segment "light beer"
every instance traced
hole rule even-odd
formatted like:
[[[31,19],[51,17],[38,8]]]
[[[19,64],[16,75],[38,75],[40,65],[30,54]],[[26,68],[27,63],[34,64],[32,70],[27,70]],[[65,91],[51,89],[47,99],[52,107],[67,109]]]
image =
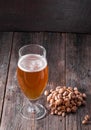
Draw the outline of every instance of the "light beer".
[[[17,74],[17,76],[19,84],[20,87],[23,92],[26,96],[27,97],[30,99],[36,99],[41,95],[43,91],[46,86],[48,78],[48,69],[47,62],[45,58],[39,55],[33,54],[28,54],[23,56],[19,59],[18,63]]]

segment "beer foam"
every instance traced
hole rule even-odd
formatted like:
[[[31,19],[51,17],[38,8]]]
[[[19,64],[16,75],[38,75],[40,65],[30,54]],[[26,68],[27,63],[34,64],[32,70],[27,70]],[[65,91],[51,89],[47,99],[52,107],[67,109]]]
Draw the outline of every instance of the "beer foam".
[[[39,55],[32,54],[28,54],[23,56],[19,59],[18,63],[18,67],[22,70],[28,72],[35,72],[40,71],[46,67],[47,66],[47,62],[45,58]]]

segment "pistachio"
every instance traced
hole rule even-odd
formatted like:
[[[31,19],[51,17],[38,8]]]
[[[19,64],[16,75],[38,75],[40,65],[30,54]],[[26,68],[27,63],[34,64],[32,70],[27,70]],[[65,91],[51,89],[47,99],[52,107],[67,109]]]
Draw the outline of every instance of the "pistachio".
[[[44,95],[46,96],[48,104],[49,104],[49,107],[52,115],[53,114],[64,116],[67,114],[65,113],[76,112],[78,108],[82,105],[85,105],[86,104],[86,100],[85,100],[87,97],[85,93],[81,93],[78,89],[77,87],[70,87],[62,86],[64,87],[60,86],[58,86],[54,89],[49,90],[45,90]],[[84,119],[82,123],[84,124],[85,122],[84,120],[89,120],[89,116],[86,116]]]
[[[85,115],[84,120],[88,120],[87,121],[91,118],[90,117],[89,115]]]
[[[87,124],[87,122],[88,121],[84,120],[83,119],[82,124]]]
[[[49,95],[49,91],[47,89],[44,93],[45,96],[48,96]]]

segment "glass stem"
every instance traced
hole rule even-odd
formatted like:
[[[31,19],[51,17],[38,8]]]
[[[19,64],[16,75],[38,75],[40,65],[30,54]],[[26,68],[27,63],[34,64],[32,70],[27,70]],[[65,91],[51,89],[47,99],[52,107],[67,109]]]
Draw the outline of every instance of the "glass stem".
[[[36,108],[35,103],[30,101],[30,103],[29,101],[30,106],[28,111],[31,112],[31,118],[34,119],[35,119],[36,113]]]
[[[31,107],[31,112],[35,112],[36,111],[35,107],[35,103],[30,101],[29,103]]]

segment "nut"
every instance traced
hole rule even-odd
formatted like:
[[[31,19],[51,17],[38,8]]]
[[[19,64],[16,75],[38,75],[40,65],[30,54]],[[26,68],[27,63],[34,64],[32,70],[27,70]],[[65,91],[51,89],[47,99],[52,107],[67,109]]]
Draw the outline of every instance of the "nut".
[[[88,120],[86,121],[90,120],[90,116],[89,115],[85,115],[84,120]]]
[[[62,104],[63,101],[60,99],[59,99],[55,101],[55,105],[57,106]]]
[[[88,121],[84,120],[83,119],[82,124],[87,124],[87,122]]]
[[[53,113],[58,114],[58,110],[54,110],[56,111]]]
[[[82,123],[82,124],[86,125],[85,124],[89,123],[90,117],[88,114],[86,115],[85,115],[83,120]]]
[[[74,91],[78,91],[78,88],[76,87],[74,87]]]
[[[64,116],[67,114],[65,113],[76,112],[78,108],[82,105],[85,105],[86,104],[86,100],[85,100],[87,96],[85,95],[87,94],[79,92],[78,88],[76,86],[75,88],[63,86],[64,87],[60,86],[57,86],[55,89],[47,90],[44,92],[45,97],[46,96],[48,104],[49,104],[49,107],[52,115],[53,114]],[[88,116],[87,115],[84,119],[84,120],[88,120]],[[83,122],[84,124],[84,121]]]
[[[65,117],[66,115],[66,113],[64,111],[62,114],[62,117]]]
[[[47,102],[49,102],[52,97],[52,94],[51,94],[47,96]]]
[[[63,96],[67,96],[68,95],[68,91],[64,91]]]
[[[74,106],[72,108],[72,112],[76,112],[77,108],[78,107]]]
[[[53,92],[53,89],[51,89],[50,92]]]
[[[60,86],[57,86],[56,89],[56,91],[59,91],[60,90]]]
[[[60,105],[59,107],[58,105],[57,110],[60,111],[61,109]]]
[[[67,113],[70,113],[71,112],[71,108],[69,107],[67,108],[66,109]]]
[[[61,111],[59,112],[58,113],[59,116],[63,114],[62,113]]]
[[[84,93],[82,94],[83,98],[87,98],[86,94]]]
[[[72,97],[73,93],[71,91],[68,96],[71,101]]]
[[[49,100],[51,105],[52,104],[54,103],[54,99],[52,98]]]
[[[60,87],[59,92],[61,95],[64,91],[64,89],[62,88],[61,89]]]
[[[79,100],[77,103],[77,106],[81,106],[82,104],[81,100],[80,102]]]
[[[47,96],[49,95],[49,91],[47,90],[45,90],[44,95]]]

